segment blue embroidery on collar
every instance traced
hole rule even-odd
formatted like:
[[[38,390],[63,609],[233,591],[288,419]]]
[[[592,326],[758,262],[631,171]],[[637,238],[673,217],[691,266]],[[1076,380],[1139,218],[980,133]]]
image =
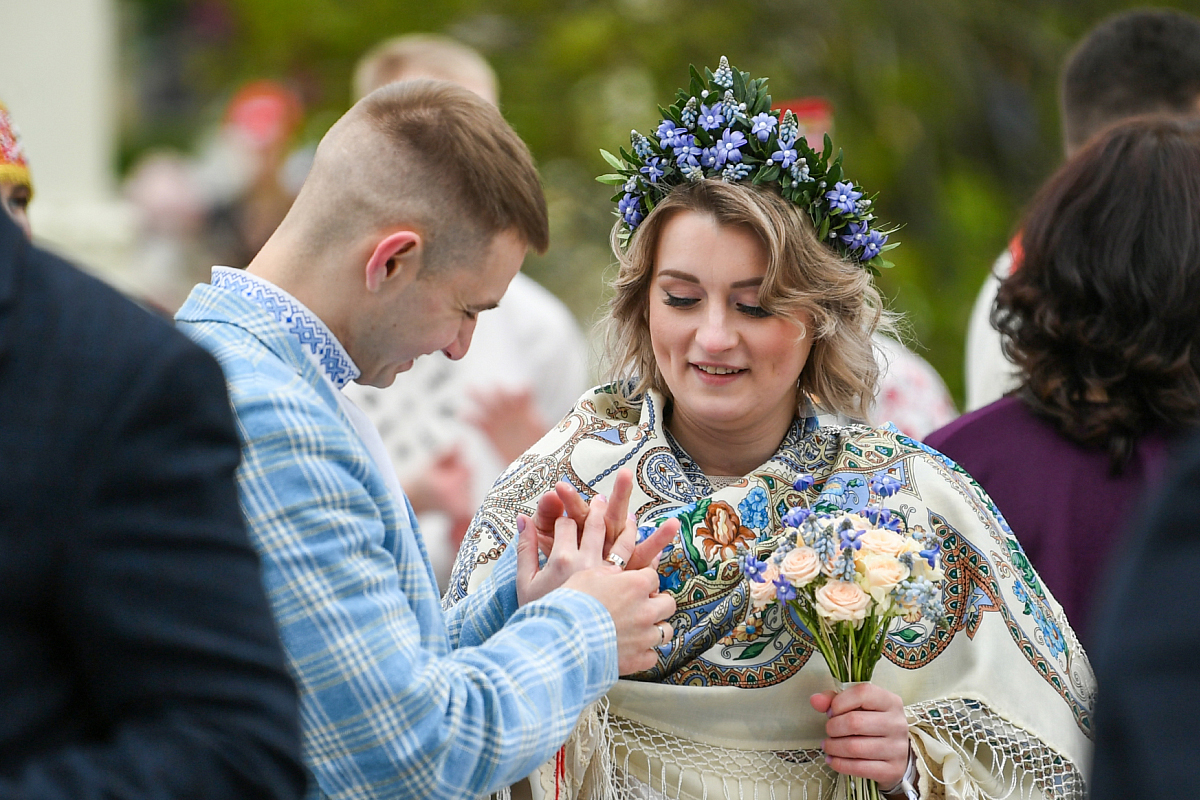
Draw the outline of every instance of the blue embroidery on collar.
[[[294,336],[303,348],[307,348],[316,358],[327,377],[340,389],[360,375],[360,371],[327,326],[300,302],[284,291],[264,280],[243,271],[230,268],[214,267],[211,279],[212,286],[234,292],[254,303],[271,315]]]

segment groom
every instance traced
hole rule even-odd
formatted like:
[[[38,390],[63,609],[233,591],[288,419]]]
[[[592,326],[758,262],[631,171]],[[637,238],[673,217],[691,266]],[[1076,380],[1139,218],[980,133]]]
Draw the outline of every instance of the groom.
[[[531,156],[495,108],[463,89],[441,81],[416,81],[384,87],[361,100],[325,135],[295,206],[246,271],[214,267],[211,285],[198,286],[176,317],[182,329],[217,357],[225,371],[243,444],[239,492],[294,677],[300,688],[310,796],[449,798],[475,797],[512,784],[552,757],[585,707],[605,693],[619,675],[649,667],[670,626],[657,624],[675,610],[652,569],[622,570],[602,562],[595,535],[577,541],[575,523],[551,510],[526,527],[520,547],[508,549],[490,582],[443,618],[432,573],[412,514],[376,430],[340,390],[350,381],[384,387],[422,355],[439,351],[456,360],[468,350],[477,315],[496,305],[531,247],[543,252],[549,237],[544,198]],[[539,570],[535,530],[544,535],[548,526],[558,534],[550,560]],[[640,548],[633,561],[647,563],[649,548]]]

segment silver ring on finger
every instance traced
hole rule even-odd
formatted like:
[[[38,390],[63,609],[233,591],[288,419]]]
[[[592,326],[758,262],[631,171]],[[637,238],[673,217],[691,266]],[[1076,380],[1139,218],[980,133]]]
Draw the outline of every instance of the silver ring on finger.
[[[658,629],[660,636],[660,640],[657,646],[661,646],[666,643],[667,639],[666,629],[662,623],[656,623],[656,628]]]
[[[623,570],[627,567],[627,561],[615,553],[610,553],[605,560]]]

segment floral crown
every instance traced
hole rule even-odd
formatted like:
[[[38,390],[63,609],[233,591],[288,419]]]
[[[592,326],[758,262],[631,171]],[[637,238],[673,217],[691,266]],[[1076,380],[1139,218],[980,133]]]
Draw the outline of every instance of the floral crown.
[[[751,79],[749,73],[736,71],[723,55],[715,73],[706,68],[703,78],[693,65],[689,90],[678,89],[675,103],[668,109],[659,108],[663,118],[653,139],[631,131],[632,154],[622,147],[619,157],[602,150],[603,157],[618,171],[596,178],[602,183],[623,187],[613,198],[621,221],[620,242],[624,247],[642,220],[676,186],[709,178],[777,186],[782,197],[806,210],[820,239],[840,255],[878,275],[878,269],[893,266],[881,256],[899,243],[888,244],[888,236],[897,230],[874,227],[873,196],[868,197],[853,183],[844,179],[840,149],[834,158],[830,137],[826,134],[820,155],[809,147],[794,112],[772,110],[766,78]]]

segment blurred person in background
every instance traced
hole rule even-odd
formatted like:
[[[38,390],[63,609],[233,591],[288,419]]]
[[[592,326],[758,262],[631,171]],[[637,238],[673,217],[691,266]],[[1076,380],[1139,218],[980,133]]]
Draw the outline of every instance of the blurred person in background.
[[[480,502],[500,472],[543,435],[574,403],[588,385],[586,343],[572,314],[560,300],[525,274],[517,273],[497,308],[480,317],[473,348],[457,363],[439,353],[423,358],[385,390],[354,384],[345,391],[378,428],[402,484],[417,514],[440,586],[445,587],[461,539]],[[387,83],[422,78],[451,80],[497,106],[499,85],[492,67],[473,49],[446,37],[418,34],[386,40],[368,52],[358,64],[353,83],[356,99]]]
[[[940,375],[928,362],[892,336],[876,333],[873,338],[880,376],[876,386],[874,402],[869,409],[869,422],[876,426],[891,423],[903,433],[918,440],[953,420],[958,415],[953,400]],[[818,151],[822,149],[825,135],[833,135],[833,106],[826,100],[817,96],[784,101],[775,107],[781,112],[792,111],[799,121],[801,133],[812,148]]]
[[[19,132],[5,105],[0,101],[0,203],[7,214],[18,226],[27,238],[32,238],[31,228],[27,213],[28,206],[32,198],[33,189],[29,164],[21,141]]]
[[[1118,13],[1097,25],[1069,55],[1063,70],[1060,93],[1064,149],[1069,158],[1100,130],[1127,117],[1154,112],[1193,113],[1200,111],[1200,19],[1176,10],[1145,8]],[[966,410],[975,410],[995,401],[1021,383],[1019,371],[1005,358],[1002,339],[991,318],[1000,281],[1018,269],[1023,261],[1019,233],[994,265],[975,302],[968,325],[965,349]]]
[[[238,504],[234,478],[240,448],[221,371],[212,358],[178,332],[105,285],[31,245],[24,232],[0,213],[0,502],[0,799],[177,798],[292,800],[304,792],[297,703]]]
[[[1156,116],[1120,122],[1087,144],[1040,189],[1022,224],[1023,266],[1000,284],[995,319],[1022,380],[1015,393],[966,415],[928,437],[927,443],[956,461],[980,483],[999,507],[1032,563],[1086,645],[1093,633],[1092,608],[1133,503],[1160,477],[1168,444],[1200,423],[1200,117]]]
[[[1200,604],[1200,584],[1194,579],[1200,564],[1200,529],[1195,523],[1195,510],[1200,502],[1200,438],[1194,436],[1180,451],[1163,486],[1132,525],[1109,576],[1105,599],[1098,614],[1091,654],[1100,688],[1096,704],[1096,746],[1090,800],[1156,800],[1180,795],[1181,787],[1200,786],[1200,663],[1200,628],[1195,610]]]

